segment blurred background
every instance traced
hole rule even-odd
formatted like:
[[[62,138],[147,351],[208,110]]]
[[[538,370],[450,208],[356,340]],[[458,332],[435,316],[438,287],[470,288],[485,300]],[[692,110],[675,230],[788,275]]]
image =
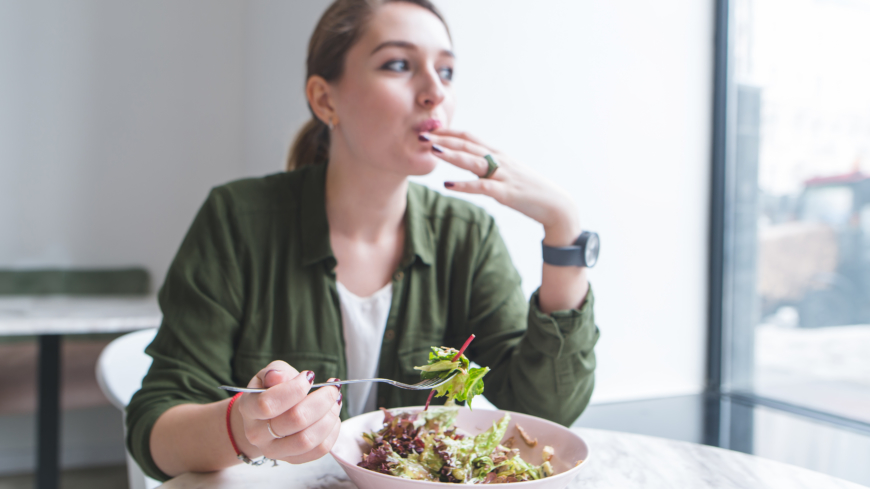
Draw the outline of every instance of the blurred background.
[[[565,187],[578,203],[584,227],[602,235],[602,257],[590,276],[596,295],[596,319],[601,331],[593,402],[576,424],[718,445],[779,460],[870,485],[870,297],[870,28],[870,0],[622,0],[615,2],[552,0],[438,0],[455,40],[458,107],[454,125],[474,133]],[[29,273],[49,271],[54,277],[94,271],[131,273],[130,291],[149,297],[160,287],[167,268],[208,189],[234,179],[282,171],[290,140],[309,116],[303,95],[305,46],[327,0],[150,0],[0,0],[0,323],[24,309],[2,297],[26,297],[38,292],[75,293],[79,290],[33,286]],[[60,459],[65,484],[126,484],[121,413],[102,393],[93,375],[99,353],[117,334],[66,336],[61,344]],[[28,487],[36,466],[37,337],[3,334],[0,325],[0,488]],[[485,198],[468,198],[495,215],[529,295],[540,283],[540,225]],[[442,181],[471,177],[445,165],[418,181],[444,192]],[[714,42],[724,27],[726,42]]]

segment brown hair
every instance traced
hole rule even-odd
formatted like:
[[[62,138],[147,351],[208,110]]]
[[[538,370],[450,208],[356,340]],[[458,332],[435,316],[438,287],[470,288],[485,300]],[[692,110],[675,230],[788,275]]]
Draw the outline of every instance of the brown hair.
[[[335,0],[321,17],[311,37],[308,45],[306,82],[312,76],[319,75],[329,83],[338,80],[342,75],[347,53],[360,37],[367,23],[377,8],[387,3],[400,2],[415,4],[430,11],[446,25],[442,16],[435,6],[428,0]],[[309,104],[312,117],[298,132],[290,149],[287,165],[288,171],[307,165],[327,163],[329,157],[330,131],[326,124],[316,117]]]

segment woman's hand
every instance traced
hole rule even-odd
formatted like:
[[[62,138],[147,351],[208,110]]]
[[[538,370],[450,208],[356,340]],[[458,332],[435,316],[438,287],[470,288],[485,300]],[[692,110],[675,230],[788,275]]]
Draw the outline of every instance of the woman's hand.
[[[251,458],[263,455],[269,458],[296,464],[318,459],[330,451],[339,436],[341,395],[337,388],[325,387],[308,394],[314,379],[314,373],[310,371],[298,372],[284,361],[275,361],[259,372],[247,385],[251,388],[268,388],[266,392],[258,394],[244,394],[235,404],[238,408],[238,415],[232,417],[241,421],[241,426],[233,425],[234,436],[241,451]],[[268,431],[267,422],[271,425],[272,432],[282,438],[277,438]]]
[[[550,246],[570,246],[579,235],[581,230],[575,205],[567,192],[532,170],[467,133],[450,129],[440,129],[420,137],[429,139],[433,144],[433,153],[445,161],[482,177],[489,168],[484,156],[490,154],[500,166],[489,178],[457,182],[445,182],[445,187],[459,192],[488,195],[500,203],[518,211],[543,225],[545,230],[545,243]]]
[[[582,231],[579,222],[575,205],[567,192],[530,169],[465,132],[448,129],[439,129],[429,134],[420,136],[421,140],[431,140],[433,153],[445,161],[482,177],[487,173],[489,166],[484,156],[490,154],[500,166],[489,178],[460,182],[445,182],[445,187],[461,192],[486,195],[542,224],[545,231],[544,244],[554,247],[563,247],[572,245]],[[542,271],[542,280],[538,296],[538,306],[543,313],[582,307],[589,289],[585,267],[568,267],[545,264]]]

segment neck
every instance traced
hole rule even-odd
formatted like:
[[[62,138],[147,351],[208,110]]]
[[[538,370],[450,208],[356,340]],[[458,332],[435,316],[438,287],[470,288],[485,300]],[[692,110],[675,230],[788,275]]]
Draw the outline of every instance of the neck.
[[[351,238],[369,241],[379,241],[383,236],[394,233],[402,227],[407,203],[407,193],[408,183],[405,176],[381,171],[370,165],[360,164],[338,154],[330,157],[326,179],[326,211],[331,233],[337,233]]]

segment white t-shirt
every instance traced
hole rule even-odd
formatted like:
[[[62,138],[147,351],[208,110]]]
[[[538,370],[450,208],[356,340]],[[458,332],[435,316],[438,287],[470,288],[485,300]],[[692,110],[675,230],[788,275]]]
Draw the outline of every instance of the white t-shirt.
[[[348,379],[375,378],[377,374],[382,340],[392,300],[392,281],[369,297],[359,297],[348,290],[339,281],[337,283],[345,345]],[[347,385],[343,402],[347,403],[348,414],[352,416],[376,410],[376,390],[373,382]]]

